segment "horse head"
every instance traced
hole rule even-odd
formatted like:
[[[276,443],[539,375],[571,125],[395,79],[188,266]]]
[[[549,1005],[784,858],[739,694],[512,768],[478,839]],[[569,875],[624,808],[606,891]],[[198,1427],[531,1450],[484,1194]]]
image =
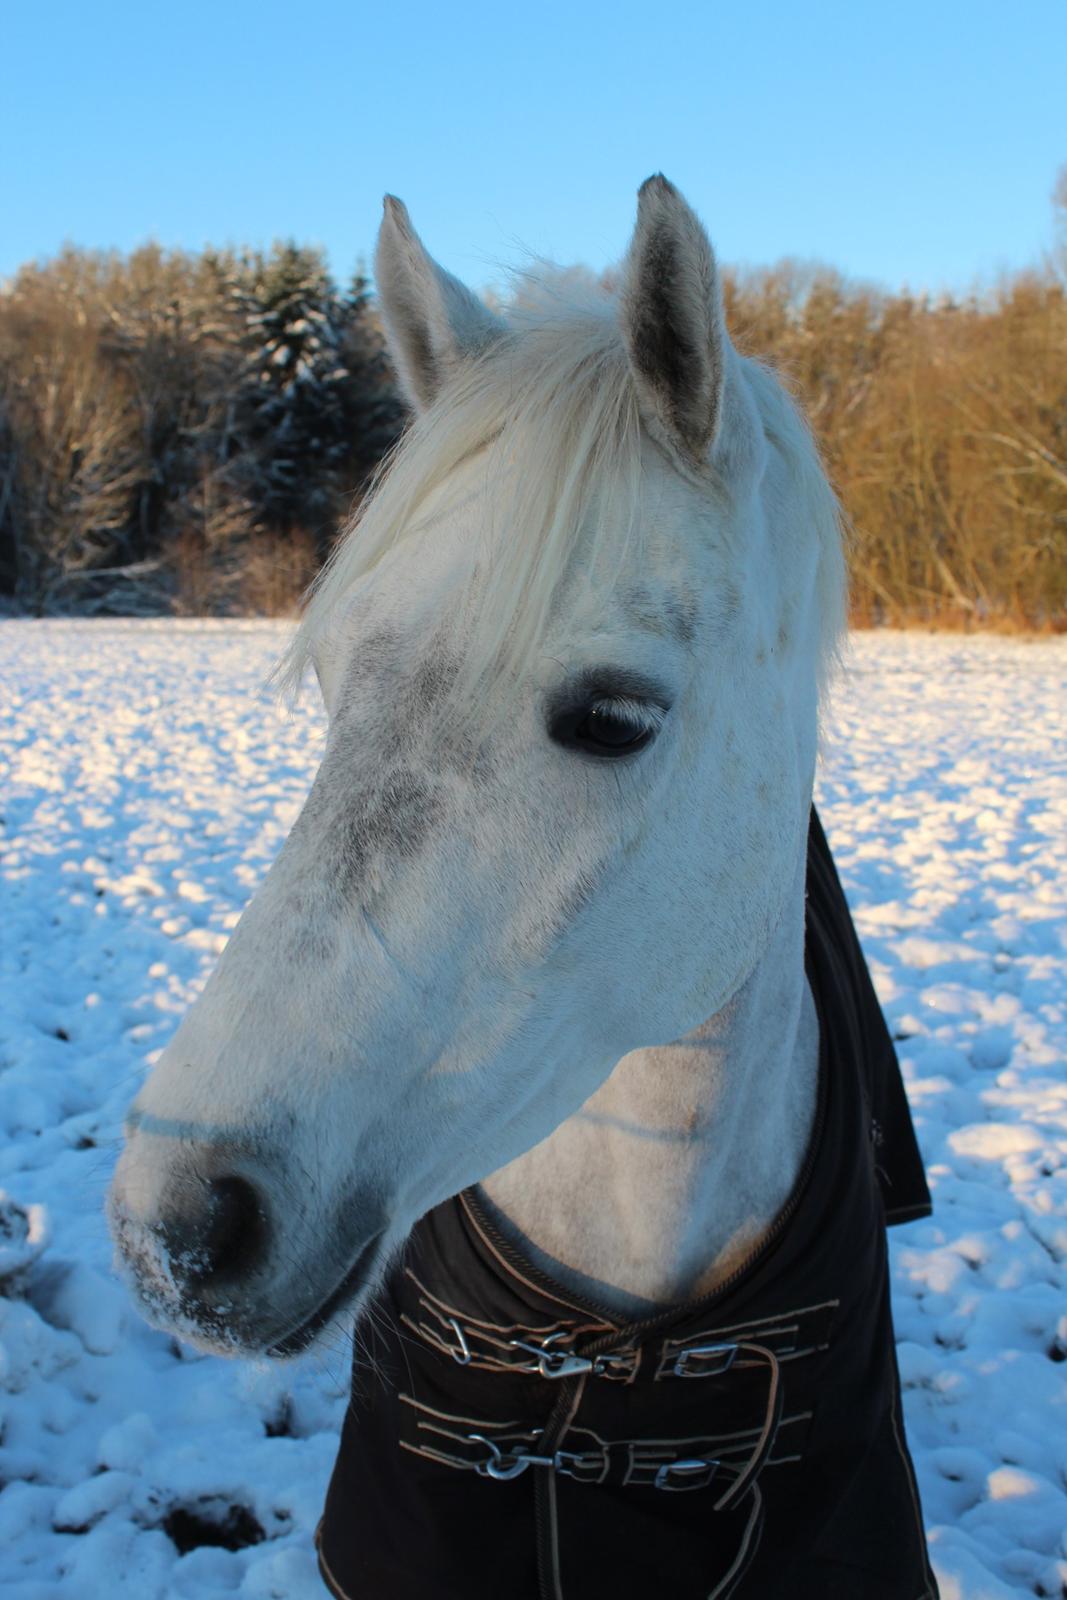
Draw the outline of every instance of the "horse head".
[[[133,1103],[109,1206],[119,1250],[146,1313],[209,1348],[286,1354],[302,1346],[343,1302],[365,1298],[420,1214],[532,1147],[582,1106],[627,1052],[676,1039],[727,1005],[753,970],[775,927],[804,842],[814,769],[819,681],[842,619],[842,559],[833,501],[805,427],[773,377],[735,352],[725,327],[718,270],[705,230],[677,191],[660,176],[641,188],[636,229],[614,294],[549,272],[498,317],[428,256],[399,201],[387,200],[375,265],[385,326],[415,419],[317,586],[289,655],[292,676],[313,665],[330,719],[324,757],[300,816],[199,997]]]

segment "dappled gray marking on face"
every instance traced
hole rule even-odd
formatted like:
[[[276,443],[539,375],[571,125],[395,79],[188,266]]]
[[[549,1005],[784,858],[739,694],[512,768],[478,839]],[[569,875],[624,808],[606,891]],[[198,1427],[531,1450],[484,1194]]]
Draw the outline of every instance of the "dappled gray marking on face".
[[[411,665],[414,641],[400,631],[381,626],[356,637],[346,669],[343,694],[336,717],[341,726],[367,717],[369,709],[373,709],[376,736],[401,741],[418,730],[449,692],[459,672],[460,660],[440,630],[427,642],[415,665]]]
[[[418,642],[411,637],[411,630],[377,629],[357,641],[346,671],[344,690],[335,715],[336,736],[351,741],[353,769],[420,764],[430,771],[455,773],[479,785],[489,781],[498,768],[490,742],[469,726],[448,717],[451,697],[461,669],[461,657],[453,644],[454,622],[440,624],[423,644],[417,660],[411,664]]]
[[[383,745],[390,745],[379,729],[354,723],[333,740],[290,837],[307,839],[320,869],[315,882],[325,882],[333,895],[361,900],[368,885],[379,888],[383,869],[391,863],[409,862],[417,856],[448,810],[444,783],[418,770],[393,746],[383,758]]]
[[[404,698],[413,715],[417,717],[433,709],[449,692],[458,674],[459,668],[459,659],[442,645],[422,657],[412,673]]]
[[[696,634],[700,608],[695,593],[684,585],[660,595],[644,584],[634,583],[622,589],[621,597],[627,618],[644,631],[660,637],[672,637],[685,646],[691,644]]]
[[[479,785],[487,783],[497,771],[497,765],[489,740],[478,735],[474,728],[447,716],[450,701],[461,667],[460,657],[439,634],[412,672],[397,708],[397,714],[404,719],[412,735],[421,739],[420,754],[431,770],[455,773]]]
[[[717,626],[724,627],[734,620],[742,610],[743,598],[741,591],[735,583],[726,581],[717,587],[712,597],[711,610]]]
[[[327,752],[293,833],[306,836],[322,869],[321,877],[339,901],[364,903],[383,889],[391,867],[410,863],[424,850],[431,835],[439,835],[460,804],[455,779],[485,784],[495,768],[488,746],[445,724],[443,710],[460,668],[460,659],[451,644],[446,623],[424,641],[418,659],[412,663],[413,630],[383,625],[355,636],[332,720]],[[328,918],[319,918],[320,930],[316,933],[308,904],[293,904],[300,957],[328,959]]]
[[[352,646],[345,674],[346,687],[351,687],[372,678],[381,678],[399,670],[404,657],[404,643],[398,631],[380,623],[357,634]]]
[[[382,776],[378,783],[350,801],[350,807],[343,819],[340,846],[340,887],[347,897],[357,897],[362,893],[371,867],[383,858],[410,861],[419,853],[435,826],[443,809],[439,790],[420,774],[407,767],[400,767]]]
[[[407,644],[401,632],[386,625],[377,625],[357,633],[352,644],[332,719],[332,737],[335,744],[341,740],[364,746],[372,742],[378,760],[388,764],[401,759],[407,746],[407,719],[392,714],[391,710],[404,688]]]
[[[666,612],[672,634],[680,643],[688,645],[693,641],[696,632],[699,609],[694,595],[691,591],[685,590],[676,595],[669,596],[666,602]]]

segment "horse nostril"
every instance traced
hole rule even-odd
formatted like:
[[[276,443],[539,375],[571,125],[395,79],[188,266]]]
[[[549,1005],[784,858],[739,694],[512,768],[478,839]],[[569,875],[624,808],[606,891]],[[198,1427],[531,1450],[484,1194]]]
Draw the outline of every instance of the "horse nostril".
[[[248,1271],[261,1253],[267,1237],[268,1221],[265,1208],[253,1184],[239,1176],[234,1175],[210,1180],[196,1188],[197,1197],[203,1203],[195,1210],[187,1203],[162,1225],[161,1231],[174,1276],[187,1287],[198,1287],[215,1278],[240,1275]]]

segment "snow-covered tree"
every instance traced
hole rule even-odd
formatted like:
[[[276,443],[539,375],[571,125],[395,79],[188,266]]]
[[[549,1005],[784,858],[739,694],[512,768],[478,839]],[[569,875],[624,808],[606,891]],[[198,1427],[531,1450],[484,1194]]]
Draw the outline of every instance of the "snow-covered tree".
[[[346,423],[353,488],[362,485],[397,439],[404,425],[407,414],[386,355],[384,335],[370,291],[368,280],[361,265],[354,275],[343,303],[344,314],[343,353],[348,372],[346,403]]]
[[[344,356],[345,309],[335,290],[320,251],[286,243],[276,245],[268,257],[254,259],[245,289],[247,359],[240,396],[244,431],[256,456],[257,472],[253,491],[269,524],[283,529],[301,526],[317,530],[333,521],[339,472],[349,452],[348,404],[349,373]]]

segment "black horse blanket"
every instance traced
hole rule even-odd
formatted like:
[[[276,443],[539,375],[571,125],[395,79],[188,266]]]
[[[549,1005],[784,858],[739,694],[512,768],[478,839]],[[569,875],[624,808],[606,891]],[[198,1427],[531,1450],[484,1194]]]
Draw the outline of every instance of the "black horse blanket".
[[[885,1225],[929,1214],[930,1201],[897,1062],[818,818],[812,813],[808,852],[806,960],[821,1029],[819,1103],[808,1158],[784,1213],[745,1265],[710,1295],[633,1324],[564,1290],[502,1237],[473,1189],[436,1208],[416,1225],[402,1260],[360,1326],[351,1402],[317,1540],[325,1585],[344,1600],[874,1600],[934,1600],[936,1593],[902,1421],[888,1285]]]

